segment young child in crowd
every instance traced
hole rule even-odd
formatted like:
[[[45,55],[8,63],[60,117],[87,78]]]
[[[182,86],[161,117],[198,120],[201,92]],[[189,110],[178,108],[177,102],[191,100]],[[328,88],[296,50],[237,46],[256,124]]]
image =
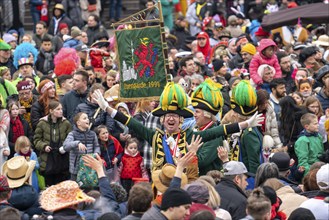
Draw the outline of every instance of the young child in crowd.
[[[257,54],[253,56],[252,60],[250,62],[249,68],[250,76],[254,83],[259,86],[263,84],[264,83],[262,78],[261,77],[257,72],[258,68],[263,64],[267,64],[270,66],[274,67],[275,71],[274,79],[275,78],[281,78],[282,74],[281,68],[276,55],[274,54],[277,50],[277,46],[273,40],[269,39],[262,39],[259,44],[258,48],[258,52]]]
[[[304,177],[308,173],[312,164],[319,161],[318,156],[324,152],[324,149],[321,135],[318,133],[319,129],[319,125],[317,116],[315,114],[307,113],[301,117],[301,123],[304,129],[295,143],[295,152],[297,156],[298,160],[298,171],[302,173],[304,169]]]
[[[70,152],[70,168],[69,168],[71,175],[71,180],[76,180],[79,167],[79,160],[81,156],[85,154],[96,153],[101,154],[97,136],[95,132],[89,129],[89,119],[86,113],[81,112],[76,114],[74,118],[74,125],[73,131],[70,132],[64,142],[63,147],[59,148],[61,153]]]
[[[123,153],[123,149],[120,143],[116,138],[109,134],[108,128],[104,125],[99,125],[95,130],[96,134],[97,134],[101,152],[101,157],[104,161],[104,165],[108,175],[110,170],[111,169],[115,166],[113,165],[118,165],[120,164]],[[113,177],[108,176],[110,179],[110,181],[113,181]]]
[[[121,183],[127,192],[129,192],[133,184],[133,178],[144,178],[148,179],[149,178],[146,170],[144,166],[143,159],[138,150],[138,141],[136,138],[132,138],[127,140],[123,157],[122,158],[119,169],[119,174],[121,179]]]
[[[15,145],[15,152],[14,156],[24,156],[27,161],[33,160],[36,161],[36,164],[31,176],[32,178],[32,185],[34,189],[38,192],[39,192],[39,188],[37,174],[36,172],[39,168],[39,164],[37,156],[35,152],[34,153],[31,147],[31,143],[28,137],[24,136],[21,136],[17,138]]]

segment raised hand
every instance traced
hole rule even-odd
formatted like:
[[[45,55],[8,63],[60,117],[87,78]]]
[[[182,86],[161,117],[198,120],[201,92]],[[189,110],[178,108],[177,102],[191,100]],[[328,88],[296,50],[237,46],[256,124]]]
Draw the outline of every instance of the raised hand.
[[[93,94],[92,96],[93,100],[97,102],[101,109],[105,111],[109,106],[108,102],[105,100],[100,90],[96,90]]]
[[[220,160],[224,163],[224,162],[228,162],[229,161],[228,156],[228,152],[226,148],[222,146],[219,146],[217,149],[217,153]]]
[[[202,138],[199,134],[196,138],[195,140],[195,135],[193,135],[192,138],[191,142],[189,145],[186,141],[186,145],[189,152],[194,152],[195,154],[202,145],[203,145]]]
[[[265,121],[264,120],[264,116],[263,118],[262,114],[258,114],[258,111],[249,119],[245,121],[248,123],[248,128],[254,127],[261,126],[261,122]]]
[[[177,168],[179,168],[183,169],[187,167],[190,163],[192,163],[196,155],[195,152],[191,152],[191,151],[189,152],[182,157],[179,157],[177,160]]]

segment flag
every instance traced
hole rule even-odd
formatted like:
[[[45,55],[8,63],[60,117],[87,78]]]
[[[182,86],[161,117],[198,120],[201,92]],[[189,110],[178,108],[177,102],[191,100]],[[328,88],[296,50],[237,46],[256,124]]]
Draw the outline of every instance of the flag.
[[[165,57],[163,48],[165,44],[162,42],[160,26],[147,26],[147,27],[117,30],[115,33],[117,42],[117,48],[120,70],[120,100],[133,101],[143,99],[151,99],[158,98],[161,94],[166,84],[166,72]]]

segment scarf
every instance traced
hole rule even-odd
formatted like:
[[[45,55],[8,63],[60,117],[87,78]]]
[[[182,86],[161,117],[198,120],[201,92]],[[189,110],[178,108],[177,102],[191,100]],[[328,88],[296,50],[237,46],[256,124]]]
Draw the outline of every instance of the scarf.
[[[19,137],[24,135],[24,130],[23,125],[20,119],[19,118],[18,116],[15,120],[11,118],[10,121],[13,133],[13,137],[12,142],[15,143],[18,138]]]
[[[312,137],[310,136],[318,137],[319,133],[317,132],[311,132],[313,133],[308,132],[304,129],[301,133],[300,136]]]
[[[23,106],[23,107],[31,109],[33,100],[33,97],[32,97],[26,102],[22,100],[19,100],[21,106]],[[30,127],[31,128],[32,128],[31,119],[31,115],[30,115],[31,113],[29,112],[25,112],[27,113],[23,114],[23,118],[29,123]]]
[[[24,154],[20,151],[19,154],[20,156],[24,156],[27,161],[30,161],[30,159],[32,151],[30,150],[28,153]]]

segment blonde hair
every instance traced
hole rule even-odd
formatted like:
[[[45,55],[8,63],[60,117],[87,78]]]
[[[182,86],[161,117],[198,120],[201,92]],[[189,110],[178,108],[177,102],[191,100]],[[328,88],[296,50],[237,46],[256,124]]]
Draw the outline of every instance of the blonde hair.
[[[141,112],[142,113],[146,111],[146,107],[150,105],[151,101],[149,100],[140,100],[142,101],[138,101],[136,105],[135,113]]]
[[[15,143],[15,151],[16,153],[20,153],[20,150],[25,147],[28,146],[30,146],[30,150],[31,148],[31,143],[28,137],[24,136],[20,136],[20,138],[19,136]]]
[[[203,179],[196,180],[200,182],[208,188],[209,194],[209,198],[207,204],[207,205],[213,209],[217,209],[220,205],[220,197],[217,191],[216,190],[210,183]]]

